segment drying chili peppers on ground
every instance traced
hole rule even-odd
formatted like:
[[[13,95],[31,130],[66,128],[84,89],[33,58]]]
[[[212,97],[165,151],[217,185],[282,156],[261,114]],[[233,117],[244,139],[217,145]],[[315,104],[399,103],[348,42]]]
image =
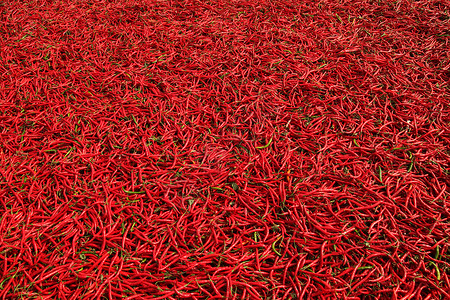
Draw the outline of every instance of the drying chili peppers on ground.
[[[450,5],[448,1],[327,0],[321,1],[255,0],[250,1],[196,0],[91,0],[27,1],[0,1],[0,299],[435,299],[450,299]]]

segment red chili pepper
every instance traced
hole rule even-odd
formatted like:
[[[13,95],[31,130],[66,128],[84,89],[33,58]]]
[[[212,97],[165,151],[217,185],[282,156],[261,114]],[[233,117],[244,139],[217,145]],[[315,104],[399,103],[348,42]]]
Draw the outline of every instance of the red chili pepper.
[[[447,297],[448,286],[448,177],[448,63],[446,59],[445,8],[427,3],[357,3],[366,14],[362,15],[343,4],[309,3],[181,3],[118,3],[102,7],[81,2],[71,6],[49,3],[33,12],[30,25],[30,6],[19,3],[3,5],[2,38],[0,46],[0,277],[2,298],[91,299],[100,297],[138,299],[154,296],[166,299],[215,297],[240,298],[334,298],[357,299],[366,297],[431,298]]]

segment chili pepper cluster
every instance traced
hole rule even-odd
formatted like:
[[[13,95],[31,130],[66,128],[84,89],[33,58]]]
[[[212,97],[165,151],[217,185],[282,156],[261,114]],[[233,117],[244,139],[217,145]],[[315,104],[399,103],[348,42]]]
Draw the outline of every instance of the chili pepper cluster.
[[[151,1],[100,0],[24,1],[7,0],[0,3],[0,246],[0,299],[203,299],[450,299],[449,215],[450,203],[450,4],[445,1],[298,1],[276,0],[229,1],[177,0]]]

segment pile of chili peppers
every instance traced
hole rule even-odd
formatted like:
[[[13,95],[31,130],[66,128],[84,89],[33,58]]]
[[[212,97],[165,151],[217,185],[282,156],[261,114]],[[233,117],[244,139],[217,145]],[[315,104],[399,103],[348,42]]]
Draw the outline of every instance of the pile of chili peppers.
[[[448,1],[377,0],[335,1],[240,0],[226,1],[182,0],[105,0],[15,1],[0,1],[0,299],[335,299],[450,299],[450,146],[450,5]]]

